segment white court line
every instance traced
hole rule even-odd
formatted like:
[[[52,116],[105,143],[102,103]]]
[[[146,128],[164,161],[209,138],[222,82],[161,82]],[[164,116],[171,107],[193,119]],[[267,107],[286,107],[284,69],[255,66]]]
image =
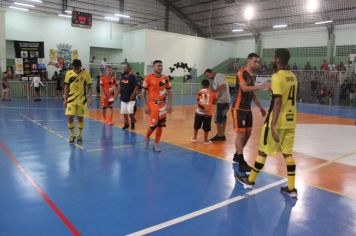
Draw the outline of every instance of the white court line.
[[[281,184],[287,182],[286,178],[275,182],[256,189],[246,193],[245,195],[240,195],[233,198],[229,199],[208,207],[202,209],[182,216],[162,223],[153,226],[133,233],[127,235],[130,236],[137,236],[144,235],[157,231],[188,220],[199,216],[215,210],[217,209],[228,205],[242,200],[257,194],[264,191],[268,190]]]

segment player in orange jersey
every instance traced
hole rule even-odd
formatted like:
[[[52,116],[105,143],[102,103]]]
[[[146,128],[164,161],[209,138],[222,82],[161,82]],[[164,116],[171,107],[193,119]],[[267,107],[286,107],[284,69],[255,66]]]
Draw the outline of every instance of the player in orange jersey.
[[[142,87],[142,98],[144,103],[145,111],[149,116],[149,127],[147,131],[145,142],[148,149],[150,137],[156,129],[156,134],[154,146],[154,151],[160,152],[161,150],[159,144],[162,133],[162,128],[166,126],[166,114],[172,112],[172,95],[171,84],[168,77],[162,74],[163,67],[162,65],[162,61],[156,59],[153,63],[153,73],[147,76],[144,80]],[[166,105],[166,99],[168,93],[168,101]]]
[[[201,81],[202,89],[198,92],[197,99],[198,107],[195,114],[194,130],[194,134],[192,140],[194,142],[198,141],[197,140],[198,129],[203,128],[204,132],[204,144],[208,144],[212,143],[208,138],[209,131],[211,130],[211,124],[213,105],[217,104],[217,98],[218,100],[216,93],[209,88],[210,84],[209,80],[205,79]]]
[[[101,96],[102,118],[102,122],[106,124],[113,125],[113,104],[118,94],[118,85],[117,80],[113,74],[112,72],[112,68],[108,66],[106,68],[105,75],[100,76],[100,92]],[[111,113],[107,114],[107,110],[111,111],[109,112]]]

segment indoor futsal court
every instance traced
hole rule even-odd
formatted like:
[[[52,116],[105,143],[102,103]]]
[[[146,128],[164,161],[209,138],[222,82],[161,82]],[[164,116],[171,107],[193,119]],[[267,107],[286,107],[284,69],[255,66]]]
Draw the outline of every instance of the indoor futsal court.
[[[39,235],[196,235],[310,236],[327,235],[348,236],[356,234],[356,0],[304,0],[94,0],[0,0],[0,92],[0,236]]]

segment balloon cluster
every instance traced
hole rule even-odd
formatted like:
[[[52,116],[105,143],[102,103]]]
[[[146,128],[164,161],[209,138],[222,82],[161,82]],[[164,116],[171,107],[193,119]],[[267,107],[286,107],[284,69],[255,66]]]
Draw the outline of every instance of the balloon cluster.
[[[182,62],[178,62],[174,64],[173,67],[169,67],[170,73],[173,73],[175,70],[180,68],[184,70],[184,72],[188,72],[189,73],[184,75],[184,80],[188,80],[192,79],[192,75],[191,77],[190,73],[192,70],[192,68],[187,65],[189,64]],[[172,75],[171,77],[170,75],[169,78],[173,79]]]

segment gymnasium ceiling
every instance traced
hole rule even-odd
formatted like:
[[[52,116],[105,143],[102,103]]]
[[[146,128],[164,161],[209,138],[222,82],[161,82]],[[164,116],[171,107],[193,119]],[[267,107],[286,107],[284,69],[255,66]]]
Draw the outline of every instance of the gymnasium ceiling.
[[[273,25],[277,25],[286,24],[288,29],[292,29],[310,27],[314,27],[316,22],[321,21],[332,20],[333,23],[324,25],[330,27],[341,24],[356,23],[356,0],[243,0],[87,0],[42,0],[42,3],[35,3],[30,0],[0,0],[0,7],[7,8],[17,2],[36,5],[30,11],[44,14],[57,15],[66,9],[70,10],[75,9],[86,12],[92,13],[94,18],[103,21],[105,16],[114,16],[115,12],[127,15],[131,18],[122,18],[118,21],[113,23],[124,24],[138,29],[143,28],[162,30],[179,33],[194,35],[210,38],[226,38],[245,35],[257,35],[264,31],[269,31],[273,30]],[[244,16],[245,7],[249,5],[254,8],[254,15],[251,20],[247,21]],[[307,11],[307,1],[315,1],[319,3],[314,12]],[[234,30],[243,30],[243,32],[231,32]]]

